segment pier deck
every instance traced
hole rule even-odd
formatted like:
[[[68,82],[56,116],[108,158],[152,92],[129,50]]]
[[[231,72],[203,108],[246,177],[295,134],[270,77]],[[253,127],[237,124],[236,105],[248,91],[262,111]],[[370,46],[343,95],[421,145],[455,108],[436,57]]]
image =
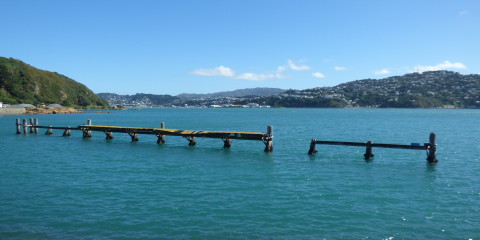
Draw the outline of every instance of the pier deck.
[[[106,132],[129,133],[145,134],[162,135],[178,136],[187,137],[202,137],[211,138],[230,139],[253,140],[262,140],[269,137],[268,133],[252,132],[226,131],[205,131],[183,130],[175,129],[153,128],[130,127],[112,126],[88,125],[81,125],[77,127],[83,131],[97,131]]]
[[[316,146],[317,144],[330,145],[353,146],[362,147],[366,147],[366,151],[364,155],[365,160],[369,160],[374,157],[372,150],[373,147],[384,148],[406,149],[417,150],[426,150],[427,154],[427,161],[431,163],[437,163],[436,152],[436,137],[435,133],[430,133],[429,142],[422,145],[419,143],[409,145],[399,144],[393,144],[375,143],[371,141],[363,142],[355,142],[333,141],[322,141],[314,139],[311,140],[310,148],[308,152],[309,155],[313,155],[317,153]]]
[[[216,138],[221,139],[224,143],[224,148],[230,148],[232,143],[231,139],[242,140],[256,140],[263,141],[265,145],[265,152],[269,152],[273,151],[273,141],[272,126],[267,126],[267,133],[255,132],[229,131],[199,131],[189,130],[169,129],[165,128],[165,123],[161,123],[159,128],[128,127],[118,126],[91,125],[91,120],[88,120],[86,125],[80,125],[76,127],[43,126],[38,124],[38,119],[30,118],[30,125],[25,118],[21,124],[20,119],[16,119],[17,134],[21,134],[21,129],[23,126],[23,133],[26,135],[30,127],[30,133],[38,133],[38,129],[47,129],[46,135],[52,135],[54,130],[64,130],[63,136],[71,136],[71,130],[77,130],[82,131],[84,138],[92,137],[92,131],[101,132],[105,133],[107,141],[113,139],[113,133],[128,133],[131,137],[132,141],[138,141],[138,134],[145,134],[156,135],[158,138],[157,143],[161,144],[166,142],[165,136],[180,136],[186,138],[189,142],[189,146],[193,146],[196,145],[196,137],[207,138]]]

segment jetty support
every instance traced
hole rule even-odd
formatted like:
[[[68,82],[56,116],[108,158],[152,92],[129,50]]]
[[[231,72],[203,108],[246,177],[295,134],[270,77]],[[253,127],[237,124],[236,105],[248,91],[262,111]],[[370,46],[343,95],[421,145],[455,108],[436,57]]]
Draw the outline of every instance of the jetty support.
[[[265,146],[264,152],[272,152],[273,150],[273,128],[272,126],[268,126],[267,128],[267,132],[266,136],[262,137],[262,141],[264,142]]]
[[[157,138],[157,144],[162,144],[166,142],[166,138],[165,135],[160,134],[156,134]],[[161,129],[165,129],[165,122],[161,122],[160,127]]]
[[[21,134],[23,128],[23,134],[27,134],[29,130],[30,133],[38,133],[38,119],[34,118],[30,118],[29,120],[25,119],[22,120],[24,121],[19,121],[21,120],[17,118],[16,121],[16,132],[17,134]]]
[[[317,153],[316,144],[331,145],[354,146],[361,147],[365,147],[366,149],[364,156],[365,160],[369,160],[374,157],[373,153],[372,148],[392,148],[401,149],[422,150],[426,150],[427,154],[427,161],[430,163],[435,163],[438,161],[436,157],[436,137],[435,133],[430,133],[429,142],[422,145],[420,144],[403,145],[401,144],[391,144],[375,143],[371,141],[363,142],[352,142],[330,141],[320,141],[315,139],[311,139],[310,148],[307,154],[312,155]]]

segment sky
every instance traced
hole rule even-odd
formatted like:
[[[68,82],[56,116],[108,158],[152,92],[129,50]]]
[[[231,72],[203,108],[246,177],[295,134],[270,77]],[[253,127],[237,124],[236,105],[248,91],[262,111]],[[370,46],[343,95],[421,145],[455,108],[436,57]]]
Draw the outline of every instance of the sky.
[[[369,78],[375,79],[433,70],[448,70],[468,74],[480,74],[480,0],[366,0],[362,1],[348,0],[185,0],[84,0],[80,1],[56,0],[0,0],[0,56],[18,59],[37,68],[62,74],[84,84],[96,93],[107,92],[121,94],[149,93],[154,94],[209,93],[247,88],[268,87],[287,89],[302,89],[333,86],[346,82]]]

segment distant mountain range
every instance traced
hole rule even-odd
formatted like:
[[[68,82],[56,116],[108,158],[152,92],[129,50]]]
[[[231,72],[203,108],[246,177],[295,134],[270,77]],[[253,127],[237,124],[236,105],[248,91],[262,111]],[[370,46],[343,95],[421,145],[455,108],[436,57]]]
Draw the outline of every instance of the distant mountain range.
[[[205,94],[180,94],[176,96],[138,93],[134,95],[120,95],[113,93],[98,93],[97,95],[109,102],[110,106],[115,106],[119,105],[131,107],[153,106],[157,106],[177,104],[181,105],[183,101],[195,100],[210,99],[233,98],[243,98],[275,95],[284,92],[285,90],[277,88],[249,88],[237,90]]]
[[[17,59],[0,57],[0,102],[7,104],[16,104],[20,103],[37,104],[44,104],[57,103],[65,106],[86,107],[108,107],[108,102],[99,97],[84,85],[58,73],[41,70],[31,66]]]
[[[185,93],[175,96],[182,100],[187,100],[207,98],[213,98],[236,97],[259,96],[268,96],[278,94],[286,91],[287,90],[276,88],[249,88],[245,89],[241,89],[232,91],[228,91],[206,94],[187,94]]]

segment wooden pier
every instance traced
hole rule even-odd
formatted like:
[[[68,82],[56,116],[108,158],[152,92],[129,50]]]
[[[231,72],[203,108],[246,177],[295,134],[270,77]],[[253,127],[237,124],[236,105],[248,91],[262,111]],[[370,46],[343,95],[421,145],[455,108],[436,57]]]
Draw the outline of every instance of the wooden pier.
[[[435,133],[431,133],[429,137],[429,142],[422,145],[420,144],[403,145],[399,144],[393,144],[373,143],[372,141],[362,142],[352,142],[330,141],[321,141],[314,139],[311,140],[310,148],[308,152],[309,156],[317,153],[316,144],[331,145],[354,146],[361,147],[365,147],[366,149],[364,156],[365,160],[369,160],[374,157],[372,150],[373,147],[384,148],[408,149],[417,150],[426,150],[427,154],[427,161],[431,163],[437,163],[436,154],[436,137]]]
[[[21,134],[23,129],[23,133],[27,134],[29,128],[31,133],[38,133],[38,129],[47,129],[45,135],[52,135],[54,130],[64,130],[63,136],[70,136],[72,130],[77,130],[82,131],[84,138],[92,137],[92,133],[93,131],[105,133],[107,141],[113,139],[113,133],[125,133],[129,134],[133,142],[138,141],[138,135],[140,134],[157,135],[157,144],[162,144],[166,142],[165,136],[178,136],[186,138],[189,142],[188,146],[192,146],[196,145],[196,138],[213,138],[222,139],[225,148],[230,148],[232,144],[232,139],[241,140],[257,140],[262,141],[265,145],[264,152],[269,152],[273,151],[273,133],[272,126],[267,126],[267,133],[251,132],[229,131],[199,131],[172,129],[166,129],[163,121],[160,125],[160,128],[125,127],[119,126],[112,126],[92,125],[92,121],[88,120],[86,125],[82,125],[75,127],[42,126],[38,124],[38,119],[31,118],[29,124],[26,118],[21,124],[20,119],[16,119],[16,124],[17,134]]]
[[[38,133],[38,129],[47,129],[45,135],[52,135],[54,130],[63,130],[63,136],[71,136],[71,131],[75,130],[81,131],[84,138],[88,138],[92,137],[92,132],[104,132],[106,140],[110,140],[114,138],[113,133],[126,133],[130,135],[132,141],[135,142],[139,140],[139,134],[153,135],[157,136],[157,143],[162,144],[166,142],[166,136],[178,136],[183,137],[189,141],[188,146],[196,146],[196,138],[214,138],[221,139],[224,143],[223,148],[230,148],[232,145],[232,139],[241,140],[255,140],[262,141],[265,145],[265,152],[273,152],[273,133],[272,126],[267,126],[267,133],[253,132],[227,131],[199,131],[172,129],[165,128],[165,123],[161,123],[159,128],[126,127],[120,126],[114,126],[92,125],[92,121],[88,119],[87,124],[74,127],[43,126],[39,125],[38,119],[30,118],[30,121],[24,118],[22,123],[20,119],[16,119],[16,126],[17,134],[21,134],[23,128],[23,134],[32,133]],[[429,142],[422,145],[418,143],[409,145],[395,144],[373,143],[372,141],[362,142],[323,141],[312,139],[308,153],[312,155],[317,153],[316,144],[365,147],[366,149],[364,156],[366,161],[374,157],[372,150],[374,147],[379,148],[392,148],[401,149],[424,150],[427,152],[427,161],[433,163],[437,163],[436,152],[436,137],[435,133],[430,133]]]

